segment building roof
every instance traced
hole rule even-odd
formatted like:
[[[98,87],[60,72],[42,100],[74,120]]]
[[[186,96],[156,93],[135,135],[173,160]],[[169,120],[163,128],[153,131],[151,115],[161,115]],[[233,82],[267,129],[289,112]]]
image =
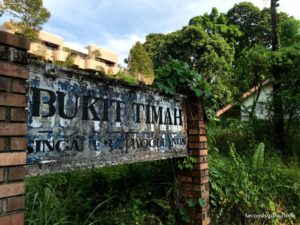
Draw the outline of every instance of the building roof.
[[[245,99],[256,92],[262,87],[271,82],[271,79],[267,79],[260,84],[253,87],[246,92],[241,96],[241,99]],[[217,115],[218,117],[220,116],[232,108],[235,104],[236,103],[230,103],[228,104],[224,107],[217,111]]]
[[[66,47],[70,49],[83,54],[88,55],[88,50],[85,48],[76,44],[72,43],[64,42],[64,47]]]

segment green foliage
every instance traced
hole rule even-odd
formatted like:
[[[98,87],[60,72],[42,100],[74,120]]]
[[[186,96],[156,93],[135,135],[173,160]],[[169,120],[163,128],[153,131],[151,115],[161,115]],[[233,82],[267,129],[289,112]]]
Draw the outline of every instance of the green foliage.
[[[289,17],[284,21],[279,24],[279,35],[280,43],[282,47],[287,47],[295,44],[300,41],[300,32],[299,34],[300,26],[300,21],[292,17]]]
[[[188,156],[184,158],[182,162],[181,160],[178,164],[178,168],[181,170],[192,170],[195,164],[196,164],[196,160],[195,158],[191,156]]]
[[[292,147],[292,145],[298,143],[297,139],[293,138],[294,134],[297,136],[300,126],[300,116],[299,112],[300,100],[300,95],[299,91],[300,87],[300,80],[299,76],[300,70],[300,51],[299,44],[295,44],[290,46],[283,48],[273,53],[272,58],[272,63],[276,69],[277,72],[281,74],[281,79],[277,82],[281,82],[281,88],[275,93],[273,93],[273,96],[276,95],[280,96],[282,103],[283,110],[282,112],[285,119],[284,128],[285,133],[286,137],[286,147],[289,147],[290,157],[294,151],[299,156],[299,149]],[[270,107],[271,112],[274,108]],[[294,143],[289,141],[293,139]]]
[[[240,154],[247,156],[254,154],[254,150],[259,143],[263,142],[268,150],[267,154],[270,154],[273,150],[272,140],[270,140],[272,125],[268,121],[262,120],[258,120],[254,119],[247,122],[242,122],[238,120],[227,120],[223,119],[218,125],[214,132],[213,136],[215,140],[214,144],[214,148],[220,152],[225,155],[229,155],[230,149],[230,143],[234,143]]]
[[[30,202],[30,208],[27,208],[26,215],[26,224],[31,225],[55,225],[72,224],[68,220],[68,215],[67,217],[66,209],[67,205],[65,200],[58,199],[55,192],[51,186],[47,186],[43,191],[35,193],[27,192],[26,199],[32,199],[32,202]]]
[[[88,216],[83,223],[83,225],[91,225],[96,223],[96,221],[92,222],[93,223],[88,223],[94,215],[95,213],[102,205],[111,200],[112,199],[108,199],[103,202],[99,203],[91,213],[90,212]]]
[[[264,143],[260,143],[257,148],[253,156],[252,161],[252,165],[254,169],[261,168],[262,168],[264,161],[264,150],[265,146]]]
[[[209,156],[210,170],[210,199],[211,203],[213,224],[247,224],[251,222],[251,224],[299,224],[299,214],[300,198],[299,167],[292,168],[283,165],[281,161],[277,158],[271,157],[264,162],[264,167],[253,169],[253,161],[258,164],[262,163],[263,148],[261,143],[258,147],[255,153],[252,157],[246,156],[243,158],[237,153],[234,145],[231,145],[230,152],[230,156],[226,157],[219,154],[213,153]],[[295,218],[277,219],[272,220],[260,218],[250,220],[245,218],[245,213],[250,214],[294,214]],[[257,157],[257,161],[253,160]]]
[[[185,207],[183,206],[182,205],[179,209],[179,213],[181,217],[181,220],[186,223],[192,223],[193,225],[193,222],[191,218],[190,212],[195,213],[196,211],[196,207],[203,207],[207,204],[206,203],[205,199],[200,198],[196,201],[193,199],[189,199],[185,205]]]
[[[139,84],[139,80],[132,76],[128,74],[124,71],[122,71],[120,70],[117,74],[113,75],[114,78],[122,80],[127,82],[132,85],[137,85]]]
[[[143,46],[140,42],[136,42],[136,44],[131,48],[128,59],[128,67],[130,72],[138,77],[139,76],[152,77],[154,76],[153,65],[152,61],[149,55],[145,50]]]
[[[168,36],[164,34],[156,33],[151,33],[146,36],[146,41],[143,45],[145,49],[148,53],[151,59],[152,59],[153,65],[155,69],[159,68],[161,65],[160,59],[161,60],[162,60],[161,53],[163,52],[161,52],[163,48]]]
[[[236,43],[237,43],[235,47],[236,51],[236,56],[238,57],[240,52],[245,48],[250,48],[256,45],[263,45],[267,50],[271,45],[271,16],[269,8],[265,8],[261,10],[250,2],[241,2],[236,4],[230,9],[228,11],[226,15],[228,19],[228,24],[230,24],[238,27],[242,34],[236,38]],[[279,24],[285,21],[288,17],[287,13],[281,12],[277,14]]]
[[[181,217],[182,221],[187,222],[185,223],[190,223],[191,222],[191,218],[188,213],[186,209],[184,207],[180,207],[179,210]]]
[[[226,41],[219,33],[208,33],[203,27],[196,25],[191,25],[182,28],[182,29],[166,35],[157,35],[159,34],[149,36],[144,45],[148,47],[151,52],[151,56],[155,66],[155,70],[158,70],[175,60],[177,60],[188,64],[191,70],[193,70],[202,75],[205,80],[212,85],[212,94],[219,104],[224,104],[230,99],[231,95],[230,89],[231,85],[232,69],[232,64],[234,56],[234,50],[232,46],[226,42]]]
[[[167,225],[176,224],[176,209],[174,203],[175,201],[173,193],[175,183],[173,171],[175,162],[166,160],[149,163],[138,163],[131,165],[126,165],[90,170],[28,178],[26,181],[27,186],[26,205],[26,224],[39,225],[46,225],[44,215],[49,214],[47,204],[51,202],[53,210],[53,219],[48,225],[54,224],[62,221],[66,221],[58,218],[66,218],[69,224],[93,225],[130,224],[149,225],[163,224]],[[48,202],[43,196],[44,190],[48,188],[51,184],[51,197]],[[40,221],[40,223],[30,223],[33,221]]]
[[[296,157],[289,165],[284,165],[277,152],[275,152],[270,137],[271,124],[267,121],[250,120],[249,122],[231,121],[221,121],[223,124],[217,128],[215,138],[216,148],[218,153],[212,148],[209,155],[211,188],[211,199],[212,213],[217,217],[212,217],[214,224],[246,224],[250,223],[257,224],[299,224],[299,219],[298,210],[300,203],[300,183],[299,162]],[[245,213],[252,214],[295,214],[294,218],[267,220],[269,219],[260,219],[250,220],[245,218]],[[299,143],[299,140],[294,143]]]
[[[208,33],[219,34],[224,38],[225,38],[228,43],[234,46],[236,43],[237,38],[241,37],[242,36],[242,32],[240,31],[238,26],[234,24],[229,24],[228,17],[223,13],[219,13],[217,9],[218,8],[213,8],[210,14],[206,13],[203,15],[192,18],[189,22],[189,26],[194,25],[201,27]]]
[[[158,88],[168,94],[174,94],[179,93],[192,94],[198,97],[202,96],[209,97],[211,96],[211,88],[207,81],[203,77],[202,75],[193,70],[191,70],[187,63],[182,62],[177,60],[173,60],[167,64],[163,67],[158,70],[156,77],[154,81],[153,86]]]
[[[239,97],[244,93],[253,87],[260,84],[265,80],[271,77],[270,71],[271,65],[271,52],[262,45],[255,45],[250,48],[246,48],[242,50],[239,57],[235,60],[236,66],[234,72],[235,72],[234,79],[234,86],[238,87],[238,91],[234,94]]]
[[[184,94],[191,97],[192,96],[201,97],[205,100],[206,112],[207,118],[212,121],[217,120],[215,110],[217,106],[216,101],[211,92],[212,88],[210,83],[205,80],[203,76],[197,72],[191,69],[188,64],[181,61],[176,60],[172,60],[157,71],[156,77],[152,85],[168,94],[175,94],[177,93]]]
[[[8,22],[5,25],[9,28],[15,31],[16,33],[20,33],[26,36],[32,40],[37,40],[37,31],[41,30],[43,24],[47,22],[50,16],[50,12],[45,8],[43,6],[43,0],[3,0],[3,2],[0,6],[3,9],[4,13],[13,18]]]
[[[267,33],[264,28],[266,28],[264,26],[260,26],[261,20],[262,22],[261,18],[260,9],[249,2],[243,2],[236,4],[227,12],[227,16],[230,24],[238,26],[243,35],[241,35],[241,37],[237,39],[238,41],[237,52],[240,52],[243,48],[248,47],[249,47],[255,44],[259,44],[262,39],[264,39],[260,37],[266,33]]]
[[[232,82],[236,88],[232,91],[236,104],[240,107],[242,107],[248,118],[253,119],[256,115],[257,107],[259,103],[259,97],[261,93],[263,87],[263,83],[271,79],[271,59],[272,55],[270,50],[261,45],[255,45],[250,48],[244,48],[239,55],[239,57],[235,60],[234,77],[234,81]],[[257,90],[253,96],[252,101],[250,106],[246,108],[243,104],[245,100],[243,94],[250,90],[250,89],[257,86]]]
[[[199,198],[198,201],[200,206],[203,207],[207,204],[206,203],[205,199]]]

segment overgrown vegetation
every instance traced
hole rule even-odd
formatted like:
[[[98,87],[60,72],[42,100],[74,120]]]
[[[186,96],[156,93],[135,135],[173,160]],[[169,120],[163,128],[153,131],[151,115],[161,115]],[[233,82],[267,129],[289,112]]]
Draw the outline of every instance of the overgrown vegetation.
[[[253,138],[252,141],[248,142],[248,136],[247,123],[244,127],[240,127],[233,125],[228,128],[220,128],[215,135],[216,147],[211,149],[209,157],[210,169],[210,198],[211,203],[213,224],[299,224],[300,191],[300,177],[299,162],[294,161],[286,165],[278,154],[261,142],[262,143],[256,143]],[[246,216],[251,214],[287,215],[286,218],[262,218],[250,219]],[[224,136],[228,132],[236,134],[232,136]],[[237,143],[237,147],[232,143]],[[238,129],[233,132],[234,128]]]
[[[27,179],[26,212],[26,224],[35,225],[67,224],[86,225],[94,224],[109,225],[114,224],[118,225],[145,224],[176,224],[177,213],[176,209],[178,201],[178,190],[176,184],[173,170],[176,169],[176,163],[171,160],[148,163],[138,163],[130,165],[123,165],[106,168],[51,175],[29,178]]]
[[[27,36],[31,40],[38,40],[38,31],[42,29],[42,25],[47,22],[50,16],[50,12],[43,6],[43,0],[4,0],[0,2],[0,15],[5,14],[9,16],[10,20],[4,24],[8,29],[12,30],[17,33]]]
[[[114,78],[122,80],[127,82],[132,85],[137,85],[139,84],[139,80],[129,74],[124,71],[120,70],[117,74],[113,75]]]
[[[142,163],[90,170],[28,178],[27,182],[26,209],[26,224],[34,225],[57,224],[55,225],[66,224],[86,225],[97,224],[122,224],[126,225],[137,224],[165,224],[169,225],[186,224],[190,219],[185,207],[181,207],[180,189],[174,175],[177,165],[176,161],[171,160],[148,163]],[[236,148],[234,144],[229,144],[228,154],[223,154],[223,148],[216,150],[211,149],[209,158],[210,168],[210,196],[213,224],[299,224],[300,190],[300,175],[299,164],[295,162],[285,165],[279,157],[265,148],[264,144],[254,145],[251,154],[244,155],[243,149]],[[247,214],[287,215],[288,218],[269,219],[271,218],[252,219],[246,218]],[[189,201],[186,207],[193,209],[196,204],[203,204],[199,198],[199,202]],[[228,138],[228,143],[236,140]]]

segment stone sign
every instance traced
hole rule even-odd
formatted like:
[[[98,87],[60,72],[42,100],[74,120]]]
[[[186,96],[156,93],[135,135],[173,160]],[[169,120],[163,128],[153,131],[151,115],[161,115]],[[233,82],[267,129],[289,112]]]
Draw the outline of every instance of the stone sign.
[[[89,77],[72,75],[63,71],[56,72],[54,76],[49,75],[46,70],[31,68],[29,83],[29,98],[28,145],[27,164],[39,164],[39,172],[34,168],[32,173],[44,173],[52,171],[61,171],[83,167],[90,167],[159,159],[186,156],[187,152],[185,101],[183,96],[167,97],[159,94],[151,89],[126,85]]]

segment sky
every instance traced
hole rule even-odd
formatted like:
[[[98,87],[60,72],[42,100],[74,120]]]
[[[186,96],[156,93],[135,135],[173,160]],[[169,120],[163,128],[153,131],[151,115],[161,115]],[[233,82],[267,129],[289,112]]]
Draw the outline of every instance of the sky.
[[[188,24],[189,19],[195,16],[201,15],[206,12],[210,12],[213,7],[217,7],[220,12],[226,12],[235,4],[242,1],[238,0],[76,0],[44,0],[44,6],[51,12],[51,16],[48,22],[43,26],[43,30],[63,37],[65,41],[69,46],[78,47],[86,46],[89,44],[95,44],[103,48],[117,53],[119,57],[119,62],[122,66],[126,66],[123,61],[128,55],[130,49],[136,41],[144,42],[146,34],[153,33],[168,33],[179,29]],[[279,10],[284,11],[300,20],[300,15],[299,11],[300,5],[300,0],[280,0]],[[248,0],[260,8],[270,5],[269,0]]]

